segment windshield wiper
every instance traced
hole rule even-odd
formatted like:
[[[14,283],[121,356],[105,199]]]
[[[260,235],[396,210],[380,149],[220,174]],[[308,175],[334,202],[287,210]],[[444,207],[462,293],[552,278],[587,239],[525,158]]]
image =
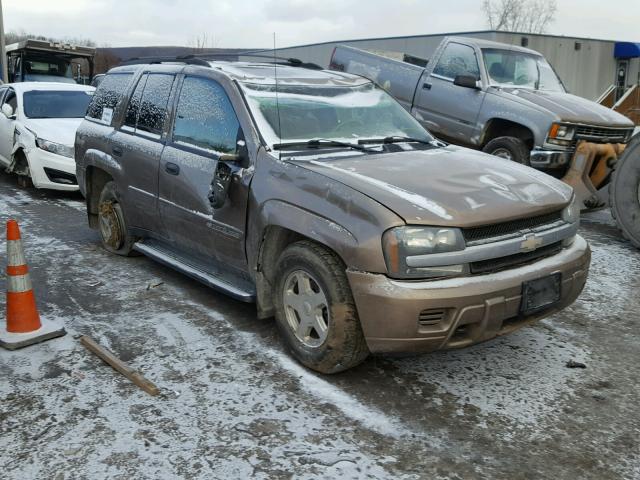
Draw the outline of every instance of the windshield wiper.
[[[405,142],[412,143],[419,143],[427,145],[434,146],[434,140],[429,141],[405,136],[389,136],[387,137],[381,138],[363,139],[358,141],[358,144],[377,144],[381,143],[384,144],[401,143]]]
[[[301,147],[310,148],[335,147],[345,147],[360,151],[374,153],[380,153],[376,151],[353,143],[319,138],[317,139],[312,139],[307,141],[295,142],[286,142],[272,145],[274,150],[281,150],[289,148]]]

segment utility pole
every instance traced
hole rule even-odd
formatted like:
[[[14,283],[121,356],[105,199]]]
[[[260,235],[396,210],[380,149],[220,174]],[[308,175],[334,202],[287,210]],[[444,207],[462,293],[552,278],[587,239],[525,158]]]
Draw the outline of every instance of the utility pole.
[[[6,50],[4,29],[4,25],[2,9],[2,0],[0,0],[0,59],[2,66],[2,73],[1,71],[2,78],[2,82],[8,82],[8,71]]]

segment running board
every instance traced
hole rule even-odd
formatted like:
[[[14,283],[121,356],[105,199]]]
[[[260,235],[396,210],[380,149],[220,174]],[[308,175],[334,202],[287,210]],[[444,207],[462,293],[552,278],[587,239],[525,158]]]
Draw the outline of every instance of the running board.
[[[216,276],[206,271],[198,265],[179,256],[155,242],[144,242],[140,241],[133,244],[133,249],[143,254],[164,265],[174,269],[214,289],[224,293],[236,299],[247,303],[251,303],[255,302],[256,294],[247,281],[236,283],[248,283],[245,285],[238,285]]]

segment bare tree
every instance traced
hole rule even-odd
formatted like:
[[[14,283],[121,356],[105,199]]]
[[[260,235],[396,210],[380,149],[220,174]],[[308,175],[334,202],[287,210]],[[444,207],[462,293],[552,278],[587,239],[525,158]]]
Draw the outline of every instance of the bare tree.
[[[557,0],[483,0],[482,9],[486,17],[487,22],[492,30],[497,30],[528,33],[541,33],[545,32],[549,24],[553,22],[557,9]]]
[[[194,53],[198,53],[210,48],[216,48],[217,42],[215,36],[210,36],[205,32],[199,34],[195,36],[188,42],[188,46],[192,48]]]

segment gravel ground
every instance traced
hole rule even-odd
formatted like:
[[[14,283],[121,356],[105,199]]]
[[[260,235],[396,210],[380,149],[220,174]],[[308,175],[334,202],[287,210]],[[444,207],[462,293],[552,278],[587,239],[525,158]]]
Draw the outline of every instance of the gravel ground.
[[[502,338],[464,350],[405,358],[373,357],[354,370],[334,376],[319,376],[299,366],[285,351],[272,320],[256,321],[254,306],[238,303],[146,258],[120,258],[102,251],[96,233],[88,228],[80,195],[17,189],[13,178],[0,174],[0,221],[12,216],[20,221],[41,315],[65,324],[68,336],[14,352],[0,350],[0,470],[4,479],[276,478],[539,479],[640,479],[640,451],[639,370],[640,254],[621,238],[606,211],[591,213],[583,218],[582,232],[593,248],[592,270],[584,293],[572,307],[531,327]],[[151,398],[85,350],[78,341],[80,334],[89,334],[158,385],[163,394]],[[586,364],[586,369],[565,367],[569,359]]]

